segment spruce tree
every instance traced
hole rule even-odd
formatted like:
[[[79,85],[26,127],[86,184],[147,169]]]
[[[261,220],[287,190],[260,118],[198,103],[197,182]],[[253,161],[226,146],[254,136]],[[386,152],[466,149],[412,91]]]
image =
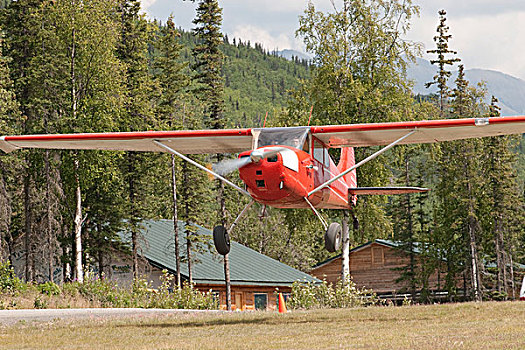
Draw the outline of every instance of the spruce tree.
[[[524,207],[520,195],[520,190],[517,178],[516,168],[517,158],[512,149],[518,142],[521,137],[511,136],[500,136],[483,139],[482,144],[483,150],[484,190],[483,227],[485,232],[484,243],[486,255],[496,261],[496,290],[505,297],[511,294],[511,287],[514,280],[513,271],[511,267],[519,237],[523,232]],[[489,108],[489,117],[500,117],[497,97],[492,96]]]
[[[150,32],[148,22],[140,13],[140,0],[119,0],[119,14],[121,21],[121,38],[117,50],[117,55],[126,68],[124,113],[120,125],[120,131],[135,131],[150,130],[158,127],[158,122],[155,117],[154,108],[150,101],[155,100],[155,91],[148,65],[148,44],[150,40]],[[133,273],[135,278],[139,277],[140,222],[148,216],[145,202],[147,182],[147,170],[153,167],[152,163],[157,156],[143,154],[136,152],[127,152],[122,164],[122,170],[127,193],[128,216],[127,225],[131,236],[133,267]]]
[[[482,294],[482,283],[481,276],[483,268],[480,257],[480,246],[482,235],[480,220],[480,197],[483,181],[480,152],[482,140],[477,139],[443,143],[441,147],[441,156],[439,161],[440,173],[440,181],[436,192],[440,199],[440,231],[443,251],[447,253],[447,286],[449,293],[454,294],[459,273],[463,273],[468,285],[467,293],[475,300],[481,300]],[[482,113],[482,106],[481,99],[484,93],[470,86],[465,78],[463,66],[460,65],[454,88],[451,94],[451,99],[450,103],[452,116],[460,118],[465,115],[478,116]]]
[[[165,26],[161,28],[155,47],[157,51],[154,61],[154,67],[156,71],[156,77],[158,84],[162,91],[160,99],[158,103],[158,113],[164,128],[174,130],[182,128],[182,122],[184,119],[184,105],[189,96],[184,92],[189,83],[189,77],[184,71],[188,64],[180,62],[180,54],[182,47],[180,40],[180,34],[176,28],[171,15]],[[181,262],[179,242],[178,216],[177,185],[178,163],[173,155],[171,155],[171,177],[173,218],[174,226],[174,244],[176,267],[176,283],[181,288],[181,281],[180,266]]]
[[[16,213],[16,203],[18,195],[12,186],[18,184],[17,174],[22,171],[22,160],[19,153],[10,155],[2,155],[0,158],[0,261],[8,260],[12,262],[12,257],[14,253],[14,240],[13,213]],[[14,92],[13,81],[11,80],[9,68],[9,59],[4,56],[5,48],[3,40],[0,39],[0,131],[3,135],[16,133],[20,126],[20,116],[18,106]]]
[[[447,82],[451,75],[451,72],[446,68],[461,60],[456,57],[448,58],[449,53],[456,56],[457,52],[449,49],[448,42],[451,39],[452,35],[448,33],[449,28],[446,23],[446,11],[441,9],[438,13],[440,17],[440,22],[437,28],[438,35],[434,36],[434,41],[436,44],[436,49],[428,50],[427,53],[437,54],[437,59],[431,60],[431,64],[437,64],[439,68],[437,74],[433,77],[433,81],[427,83],[424,85],[428,88],[433,85],[437,85],[439,93],[439,107],[441,112],[441,116],[444,117],[447,100],[450,94],[450,90],[447,85]]]
[[[201,0],[196,10],[197,15],[193,22],[195,25],[193,32],[197,39],[197,44],[193,51],[193,55],[195,59],[195,63],[192,68],[196,73],[195,80],[197,84],[196,92],[201,100],[205,102],[205,126],[212,129],[223,129],[226,125],[223,114],[224,110],[224,84],[222,75],[222,71],[224,56],[220,48],[223,42],[223,35],[221,34],[220,27],[222,23],[222,9],[220,8],[217,0]],[[224,183],[217,179],[217,199],[219,207],[218,212],[219,219],[222,226],[226,225],[226,217],[225,190]],[[224,265],[226,285],[226,298],[227,310],[231,309],[230,287],[229,276],[229,258],[226,254],[224,257]],[[223,158],[222,154],[216,154],[216,162],[220,162]]]

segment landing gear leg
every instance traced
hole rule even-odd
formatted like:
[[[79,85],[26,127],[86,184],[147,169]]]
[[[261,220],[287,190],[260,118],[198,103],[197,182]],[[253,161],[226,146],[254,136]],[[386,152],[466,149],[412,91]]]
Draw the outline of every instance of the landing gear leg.
[[[232,224],[228,231],[224,226],[220,225],[214,227],[213,232],[213,238],[215,247],[218,253],[222,255],[227,255],[230,250],[230,244],[229,233],[231,233],[238,222],[244,215],[249,208],[253,205],[254,201],[252,199],[244,208]]]
[[[331,223],[329,226],[320,214],[305,196],[304,200],[308,203],[312,210],[319,219],[323,225],[326,231],[324,236],[325,244],[325,248],[330,252],[334,252],[340,249],[342,233],[342,229],[340,223]]]

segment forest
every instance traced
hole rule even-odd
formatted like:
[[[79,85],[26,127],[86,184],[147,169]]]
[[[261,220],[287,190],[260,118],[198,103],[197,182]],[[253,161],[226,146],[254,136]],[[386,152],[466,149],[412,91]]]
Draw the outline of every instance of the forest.
[[[2,2],[0,25],[3,33],[0,62],[0,131],[1,135],[91,132],[200,129],[306,125],[311,111],[311,125],[363,123],[414,120],[499,116],[497,96],[490,96],[487,104],[483,85],[473,86],[464,78],[461,55],[447,45],[454,30],[446,25],[446,11],[440,11],[432,63],[436,66],[436,76],[427,86],[437,85],[439,94],[413,96],[406,74],[407,64],[423,51],[419,44],[402,39],[419,8],[410,1],[380,1],[344,0],[342,8],[324,14],[309,3],[300,18],[297,33],[314,59],[289,61],[257,44],[220,33],[222,15],[218,0],[200,0],[192,31],[180,30],[171,18],[164,24],[141,15],[140,0],[20,0]],[[0,155],[0,260],[14,260],[23,253],[23,267],[16,273],[34,282],[83,280],[84,272],[94,267],[102,275],[108,268],[109,256],[119,249],[132,255],[134,271],[138,274],[141,222],[146,219],[176,219],[210,228],[216,224],[232,222],[247,202],[234,191],[170,155],[127,152],[26,150]],[[424,302],[429,275],[446,264],[442,288],[454,299],[459,293],[457,279],[465,280],[464,297],[478,300],[495,292],[510,297],[524,272],[518,267],[525,262],[525,140],[519,135],[424,145],[400,146],[358,169],[359,186],[409,185],[432,188],[431,193],[392,197],[362,196],[349,214],[353,220],[348,243],[352,248],[377,237],[403,242],[412,256],[417,245],[422,264],[413,262],[404,268],[402,277],[409,293],[419,289]],[[265,209],[254,206],[235,230],[231,239],[303,271],[334,255],[323,250],[323,226],[313,214],[305,210]],[[189,228],[185,233],[186,247],[174,250],[174,260],[192,264],[192,251],[211,248]],[[234,155],[196,155],[191,158],[201,163],[211,163]],[[335,221],[342,221],[343,212],[334,210],[321,213]],[[378,149],[356,149],[356,160],[362,159]],[[130,245],[121,241],[118,232],[129,232]],[[448,81],[455,64],[460,71],[455,81]],[[229,180],[241,184],[234,173]]]

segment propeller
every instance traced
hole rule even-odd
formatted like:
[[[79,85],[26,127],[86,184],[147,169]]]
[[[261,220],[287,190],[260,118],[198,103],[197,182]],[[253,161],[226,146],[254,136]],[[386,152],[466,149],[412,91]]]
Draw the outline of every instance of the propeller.
[[[233,159],[227,159],[222,161],[218,163],[212,164],[213,171],[217,173],[222,176],[228,174],[245,166],[251,163],[257,163],[264,159],[271,157],[275,155],[284,150],[287,150],[287,148],[281,147],[273,147],[265,150],[263,149],[257,149],[252,151],[249,156]]]

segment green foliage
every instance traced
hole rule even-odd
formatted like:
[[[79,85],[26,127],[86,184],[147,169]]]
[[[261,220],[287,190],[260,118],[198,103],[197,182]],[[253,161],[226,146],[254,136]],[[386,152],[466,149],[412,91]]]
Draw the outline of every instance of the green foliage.
[[[224,80],[222,74],[222,70],[224,55],[220,48],[222,43],[223,38],[221,33],[222,15],[222,9],[220,8],[217,0],[201,0],[196,11],[197,15],[193,22],[196,26],[193,30],[197,40],[197,44],[193,49],[193,54],[195,62],[192,68],[196,73],[195,79],[196,83],[195,91],[206,106],[204,125],[208,128],[213,129],[221,129],[225,127],[224,116]]]
[[[16,276],[14,270],[9,261],[0,261],[0,293],[8,293],[15,294],[27,290],[27,285]]]
[[[59,286],[56,284],[50,281],[37,285],[37,289],[43,294],[50,295],[57,295],[61,294],[61,290]]]
[[[48,305],[47,301],[41,296],[37,296],[34,301],[34,303],[33,305],[35,309],[46,309]]]
[[[102,278],[94,278],[94,276],[86,276],[86,280],[82,283],[75,282],[64,284],[63,289],[64,295],[72,297],[81,296],[92,302],[99,303],[104,307],[174,308],[177,309],[217,309],[218,305],[211,293],[201,292],[194,288],[189,284],[185,282],[181,288],[173,288],[173,276],[165,271],[161,277],[161,286],[157,289],[153,289],[144,279],[135,279],[131,285],[127,287],[120,286],[113,281]]]
[[[429,50],[426,52],[436,54],[437,59],[431,60],[431,64],[437,64],[439,68],[437,74],[433,77],[433,81],[424,85],[428,88],[435,84],[438,86],[439,92],[439,105],[442,115],[445,111],[445,107],[450,91],[449,87],[447,86],[447,82],[452,73],[447,70],[447,66],[452,65],[456,62],[462,61],[460,59],[455,57],[451,58],[447,57],[449,54],[456,55],[457,52],[449,49],[448,42],[451,39],[452,35],[448,34],[449,28],[446,23],[446,10],[439,10],[440,22],[437,28],[438,35],[433,38],[436,43],[436,49]]]
[[[347,308],[367,306],[377,304],[378,300],[374,293],[370,290],[362,289],[358,289],[353,281],[350,280],[346,283],[338,282],[335,286],[324,281],[320,285],[313,282],[303,283],[305,282],[294,282],[290,298],[287,300],[287,304],[290,308],[299,309],[337,308]]]

